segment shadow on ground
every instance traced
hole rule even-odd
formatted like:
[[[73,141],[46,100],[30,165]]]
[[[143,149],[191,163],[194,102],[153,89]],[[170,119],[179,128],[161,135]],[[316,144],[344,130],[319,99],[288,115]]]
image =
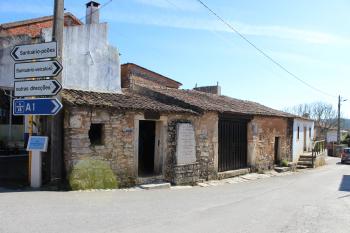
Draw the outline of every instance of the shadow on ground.
[[[343,191],[350,192],[350,175],[343,175],[339,188],[339,191]]]

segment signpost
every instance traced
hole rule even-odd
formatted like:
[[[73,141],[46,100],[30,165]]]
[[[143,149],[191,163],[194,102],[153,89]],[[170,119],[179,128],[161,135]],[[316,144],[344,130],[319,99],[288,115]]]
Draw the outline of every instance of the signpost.
[[[43,43],[34,44],[22,45],[15,46],[11,52],[11,54],[12,58],[16,61],[31,60],[37,59],[56,58],[57,56],[57,44],[54,40],[53,42]]]
[[[62,88],[61,84],[58,81],[54,80],[29,80],[27,81],[15,81],[14,86],[14,95],[17,97],[42,96],[54,96],[58,94]]]
[[[62,87],[60,83],[54,79],[46,79],[49,77],[55,77],[62,71],[63,67],[58,61],[50,59],[57,57],[58,51],[57,44],[54,40],[53,42],[33,44],[15,46],[11,52],[11,57],[16,61],[27,61],[23,62],[15,63],[14,68],[14,79],[25,79],[22,81],[15,81],[14,85],[16,97],[30,97],[28,98],[13,99],[13,115],[19,115],[28,116],[29,124],[29,141],[27,147],[29,154],[29,179],[32,187],[37,188],[41,186],[41,152],[47,151],[48,137],[32,136],[33,130],[33,115],[56,115],[63,107],[59,100],[55,98],[31,98],[39,96],[55,96],[61,91]],[[37,80],[41,77],[45,79]]]
[[[14,71],[15,79],[29,78],[36,77],[54,77],[58,75],[62,70],[63,68],[61,64],[58,61],[52,60],[48,61],[30,62],[19,63],[15,63],[14,67]]]
[[[28,151],[32,153],[32,155],[30,167],[31,174],[30,179],[31,187],[36,188],[37,188],[41,187],[42,179],[42,170],[41,166],[42,162],[42,157],[41,152],[45,152],[47,151],[48,141],[48,137],[42,136],[30,136],[28,141],[27,150]]]
[[[56,112],[59,112],[63,106],[56,98],[39,98],[35,99],[15,99],[13,102],[13,115],[54,115],[58,113]]]

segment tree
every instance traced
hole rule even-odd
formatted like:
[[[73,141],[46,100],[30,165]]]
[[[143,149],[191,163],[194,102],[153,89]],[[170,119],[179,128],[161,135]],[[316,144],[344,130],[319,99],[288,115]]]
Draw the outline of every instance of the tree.
[[[315,102],[313,103],[306,104],[302,104],[289,108],[285,109],[286,112],[289,112],[296,115],[304,117],[307,117],[314,120],[315,122],[315,126],[318,130],[317,134],[317,138],[323,139],[326,138],[327,131],[337,126],[337,112],[334,108],[332,104],[330,104],[322,102]]]

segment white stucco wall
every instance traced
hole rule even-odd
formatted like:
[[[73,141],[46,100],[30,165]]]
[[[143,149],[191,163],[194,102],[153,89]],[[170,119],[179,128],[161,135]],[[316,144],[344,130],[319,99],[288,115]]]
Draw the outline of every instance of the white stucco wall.
[[[295,118],[293,124],[293,143],[292,147],[293,157],[293,161],[296,162],[299,158],[299,156],[303,154],[304,150],[304,127],[306,127],[306,146],[307,151],[311,151],[312,149],[312,144],[314,137],[314,122],[297,118]],[[311,127],[311,138],[310,136],[309,131]],[[299,128],[299,140],[298,137],[298,126]]]
[[[326,136],[327,143],[328,142],[337,142],[337,130],[328,130]]]
[[[0,39],[0,88],[11,89],[13,88],[14,84],[14,66],[15,62],[13,58],[12,58],[10,54],[12,50],[16,45],[25,44],[29,44],[33,41],[32,40],[29,36],[23,35],[18,35],[20,36],[2,37]]]
[[[90,24],[77,26],[67,27],[64,28],[63,66],[62,84],[64,88],[103,92],[121,92],[120,79],[121,70],[118,50],[108,44],[108,28],[106,23],[99,24]],[[46,41],[51,41],[51,29],[43,29],[43,36]]]

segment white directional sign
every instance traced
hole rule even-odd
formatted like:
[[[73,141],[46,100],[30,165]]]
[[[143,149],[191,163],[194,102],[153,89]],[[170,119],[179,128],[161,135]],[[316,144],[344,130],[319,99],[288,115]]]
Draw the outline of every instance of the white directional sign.
[[[53,96],[57,95],[62,88],[61,84],[58,81],[54,80],[31,80],[29,81],[15,81],[14,89],[14,93],[16,97],[41,96]]]
[[[52,77],[56,76],[60,73],[63,68],[61,64],[57,61],[41,61],[37,62],[33,62],[17,63],[14,66],[14,71],[15,79],[27,78],[38,77]]]
[[[46,43],[41,43],[35,44],[21,45],[15,46],[11,52],[11,54],[12,58],[16,61],[28,60],[39,59],[52,58],[56,58],[57,56],[57,43],[55,42],[50,42]]]

